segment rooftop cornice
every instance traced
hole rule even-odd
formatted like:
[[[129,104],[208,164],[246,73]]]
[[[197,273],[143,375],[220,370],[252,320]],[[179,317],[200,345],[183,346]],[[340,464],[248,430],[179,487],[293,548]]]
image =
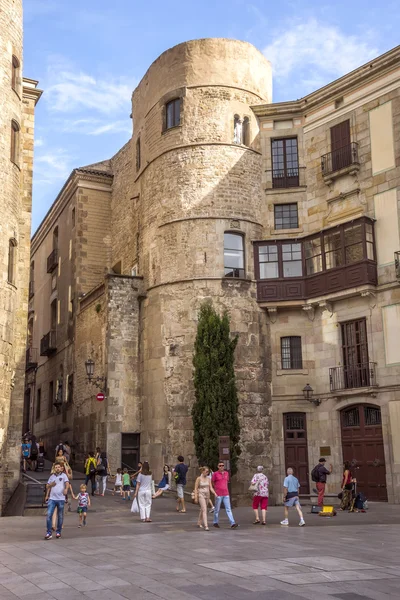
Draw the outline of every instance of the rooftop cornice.
[[[300,115],[314,107],[321,105],[335,98],[339,98],[350,90],[354,89],[395,69],[400,67],[400,45],[381,55],[353,71],[298,100],[251,106],[253,112],[259,117],[270,117],[290,115]]]
[[[23,98],[33,99],[35,102],[35,107],[44,91],[37,88],[38,82],[39,81],[23,77]]]

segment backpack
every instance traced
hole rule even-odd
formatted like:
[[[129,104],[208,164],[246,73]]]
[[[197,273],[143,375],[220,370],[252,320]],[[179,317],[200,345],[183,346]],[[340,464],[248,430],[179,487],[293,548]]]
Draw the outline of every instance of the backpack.
[[[31,457],[36,457],[38,455],[38,451],[36,443],[32,442],[30,452]]]
[[[90,460],[89,465],[89,475],[93,475],[96,473],[96,469],[95,460],[93,457],[88,460]]]
[[[101,461],[99,465],[97,465],[97,472],[100,474],[104,474],[102,473],[107,472],[107,459],[105,458],[100,458]]]
[[[354,505],[355,508],[359,510],[364,510],[368,508],[368,502],[366,497],[364,493],[360,492],[359,492],[356,497]]]
[[[318,465],[314,467],[311,473],[311,477],[312,481],[317,483],[318,482],[320,481],[319,466],[320,465]]]

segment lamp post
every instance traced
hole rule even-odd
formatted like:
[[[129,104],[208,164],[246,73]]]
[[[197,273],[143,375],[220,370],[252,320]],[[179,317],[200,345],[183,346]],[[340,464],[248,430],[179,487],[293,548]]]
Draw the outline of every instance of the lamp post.
[[[303,389],[303,395],[305,399],[316,406],[318,406],[321,404],[321,400],[316,398],[313,398],[313,389],[308,382],[305,387]]]
[[[94,372],[95,364],[92,359],[85,360],[85,365],[88,382],[96,386],[101,392],[106,393],[107,385],[107,378],[98,376],[94,379]]]

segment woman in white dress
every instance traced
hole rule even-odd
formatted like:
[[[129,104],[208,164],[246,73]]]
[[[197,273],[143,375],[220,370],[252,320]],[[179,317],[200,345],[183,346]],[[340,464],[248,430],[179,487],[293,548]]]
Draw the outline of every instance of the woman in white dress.
[[[137,483],[134,498],[136,498],[139,506],[140,516],[142,522],[151,522],[150,515],[152,503],[152,473],[149,467],[149,463],[145,461],[142,466],[141,472],[137,475]]]

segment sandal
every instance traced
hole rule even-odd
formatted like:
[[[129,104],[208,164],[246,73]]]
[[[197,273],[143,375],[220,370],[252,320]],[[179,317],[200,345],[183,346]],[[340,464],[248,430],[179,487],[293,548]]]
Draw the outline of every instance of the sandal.
[[[205,527],[205,531],[209,531],[209,527]]]
[[[179,510],[180,513],[186,513],[186,510]]]
[[[266,524],[265,520],[264,522],[263,520],[261,524],[265,526]]]
[[[260,524],[260,519],[259,521],[258,519],[254,521],[253,524]]]

